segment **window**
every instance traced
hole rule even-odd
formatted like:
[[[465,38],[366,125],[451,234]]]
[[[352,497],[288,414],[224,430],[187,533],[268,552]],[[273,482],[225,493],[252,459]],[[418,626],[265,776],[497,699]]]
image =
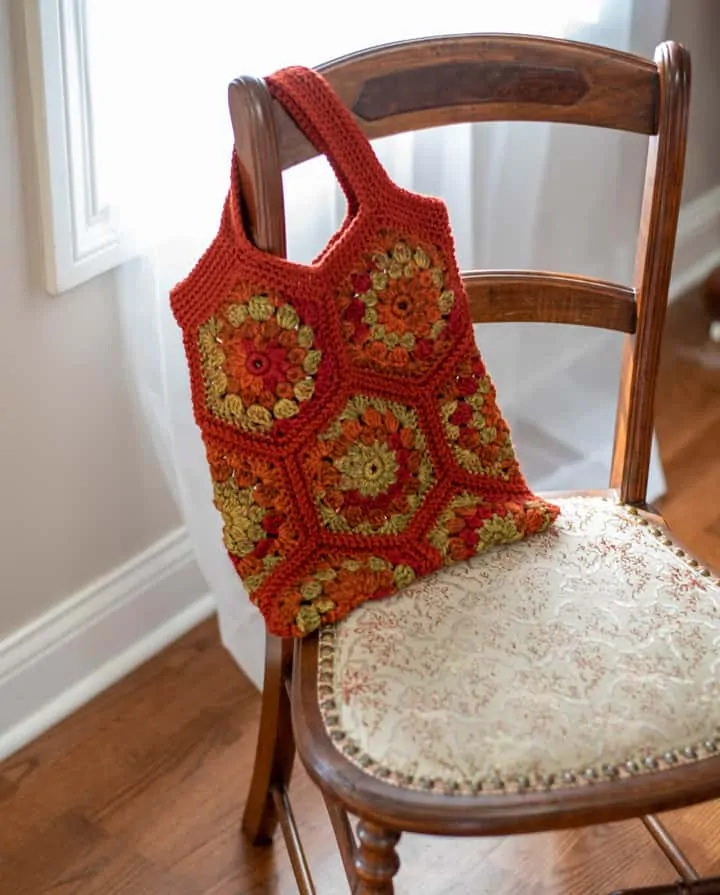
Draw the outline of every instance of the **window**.
[[[56,294],[115,266],[133,254],[133,237],[139,221],[121,219],[112,198],[152,184],[152,171],[168,163],[153,138],[160,110],[182,140],[217,141],[225,159],[229,149],[229,127],[224,110],[226,83],[241,71],[261,74],[292,62],[310,64],[379,42],[427,35],[441,27],[446,34],[476,29],[565,34],[573,25],[597,23],[604,0],[507,0],[503,3],[447,4],[440,9],[435,2],[417,0],[411,16],[388,15],[386,2],[365,0],[351,28],[329,0],[279,0],[266,22],[248,18],[246,4],[231,0],[179,3],[174,0],[28,0],[25,11],[44,235],[46,289]],[[207,106],[207,119],[192,127],[183,102],[200,91],[207,102],[191,104],[197,115]],[[283,17],[283,28],[274,28],[278,13]],[[224,179],[226,164],[219,169]]]

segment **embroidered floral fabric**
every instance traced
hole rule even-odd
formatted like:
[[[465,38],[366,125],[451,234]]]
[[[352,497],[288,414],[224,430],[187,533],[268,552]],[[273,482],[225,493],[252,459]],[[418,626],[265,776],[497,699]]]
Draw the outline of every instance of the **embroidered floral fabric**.
[[[207,449],[216,505],[224,520],[224,542],[233,563],[273,634],[298,637],[345,616],[358,603],[390,594],[444,565],[546,529],[559,510],[533,495],[522,476],[492,384],[475,345],[467,298],[457,267],[447,211],[441,200],[409,193],[391,182],[368,142],[328,83],[312,70],[291,67],[266,79],[270,91],[334,168],[349,201],[346,221],[317,260],[307,267],[258,251],[248,240],[241,217],[238,172],[235,164],[219,233],[194,270],[171,294],[171,307],[182,330],[190,372],[194,410]]]
[[[667,532],[607,498],[580,497],[559,500],[563,512],[556,525],[544,534],[447,569],[416,583],[378,606],[366,604],[340,623],[323,629],[318,689],[324,721],[339,750],[368,773],[402,787],[449,793],[501,792],[581,785],[597,780],[633,777],[718,755],[720,748],[720,686],[718,682],[720,631],[720,581],[668,538]]]

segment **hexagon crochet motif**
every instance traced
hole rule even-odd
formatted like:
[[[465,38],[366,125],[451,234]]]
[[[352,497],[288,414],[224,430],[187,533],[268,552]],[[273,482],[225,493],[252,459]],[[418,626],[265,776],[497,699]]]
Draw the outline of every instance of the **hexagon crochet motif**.
[[[342,617],[364,600],[383,597],[444,566],[548,528],[559,510],[530,492],[518,464],[507,425],[497,406],[495,390],[476,347],[466,293],[458,271],[447,210],[440,200],[407,192],[392,183],[347,109],[320,75],[305,68],[290,68],[266,79],[271,93],[334,168],[349,201],[345,223],[312,265],[301,265],[256,250],[245,234],[240,207],[239,178],[235,160],[219,233],[190,275],[171,292],[171,305],[184,336],[195,416],[207,450],[216,506],[223,517],[225,547],[250,596],[276,636],[303,636]]]

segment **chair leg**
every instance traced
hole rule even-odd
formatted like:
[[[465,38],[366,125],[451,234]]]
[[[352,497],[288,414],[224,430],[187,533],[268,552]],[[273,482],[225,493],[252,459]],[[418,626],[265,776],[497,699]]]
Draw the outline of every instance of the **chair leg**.
[[[266,659],[260,723],[254,768],[243,818],[243,832],[254,845],[267,844],[271,841],[278,819],[273,791],[285,793],[291,778],[295,749],[291,718],[291,708],[285,682],[291,671],[293,642],[268,635],[266,641]]]
[[[362,820],[358,823],[359,846],[355,864],[358,880],[355,895],[394,895],[393,879],[399,868],[400,862],[396,849],[401,834]]]
[[[358,881],[355,865],[357,858],[358,849],[347,812],[340,803],[324,792],[323,796],[339,848],[351,893],[355,891]]]
[[[662,823],[655,815],[649,815],[641,818],[643,824],[679,875],[685,882],[698,881],[699,875],[682,850]]]

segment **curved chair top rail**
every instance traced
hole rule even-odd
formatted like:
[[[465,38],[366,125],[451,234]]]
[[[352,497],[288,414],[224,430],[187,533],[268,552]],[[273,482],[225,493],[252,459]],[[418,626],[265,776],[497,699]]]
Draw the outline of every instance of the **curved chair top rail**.
[[[462,121],[522,120],[583,124],[647,134],[658,132],[659,80],[657,66],[650,60],[606,48],[557,39],[500,34],[476,34],[405,41],[372,48],[317,66],[351,111],[370,139]],[[282,169],[288,168],[318,153],[276,103],[274,109]]]

